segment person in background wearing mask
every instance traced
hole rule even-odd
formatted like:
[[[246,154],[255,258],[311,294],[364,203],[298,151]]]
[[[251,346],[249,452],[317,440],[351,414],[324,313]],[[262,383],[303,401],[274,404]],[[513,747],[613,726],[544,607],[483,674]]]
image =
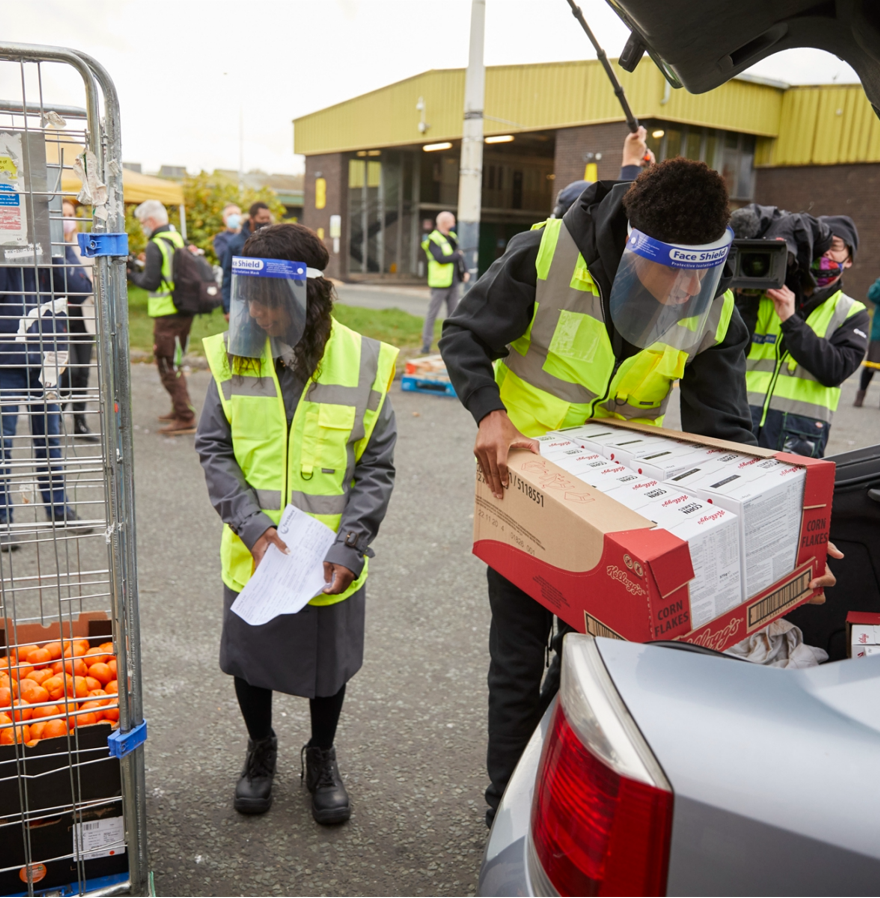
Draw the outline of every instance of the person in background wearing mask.
[[[140,273],[128,269],[128,279],[137,286],[150,291],[148,313],[154,320],[154,355],[162,383],[171,398],[172,408],[168,414],[160,416],[159,420],[168,423],[157,432],[172,436],[196,433],[195,411],[189,396],[185,376],[180,366],[187,347],[193,316],[179,312],[173,303],[172,292],[174,288],[172,262],[175,250],[184,247],[184,240],[168,221],[167,211],[162,203],[156,200],[148,200],[138,206],[134,213],[148,239],[144,271]]]
[[[242,224],[241,210],[238,205],[231,203],[225,206],[222,211],[222,218],[225,226],[224,230],[217,233],[213,239],[213,244],[216,257],[221,263],[225,253],[232,239],[240,232]]]
[[[262,227],[273,224],[273,216],[267,204],[258,201],[252,204],[249,209],[248,219],[242,223],[239,233],[230,238],[223,256],[220,260],[222,269],[222,282],[221,289],[224,315],[229,322],[229,317],[231,297],[231,273],[233,257],[241,255],[244,245],[249,237]]]
[[[818,222],[831,230],[831,246],[812,262],[811,273],[817,287],[805,286],[800,297],[787,285],[768,291],[761,297],[746,363],[746,379],[753,429],[760,446],[816,458],[824,456],[834,412],[839,402],[841,384],[859,368],[868,346],[869,315],[864,304],[844,294],[841,288],[843,273],[852,266],[859,240],[855,224],[849,216],[819,216]]]
[[[93,352],[95,329],[95,310],[91,272],[94,260],[82,257],[77,240],[78,224],[73,204],[67,200],[63,204],[63,226],[65,257],[65,274],[69,291],[68,301],[69,358],[67,367],[60,377],[61,394],[69,394],[74,421],[73,433],[76,438],[89,442],[99,442],[100,438],[91,432],[87,424],[85,415],[90,365]]]
[[[421,353],[429,354],[433,342],[434,326],[438,314],[445,301],[448,315],[452,315],[458,303],[459,282],[468,283],[470,276],[464,267],[463,253],[458,249],[457,236],[453,230],[455,226],[455,216],[450,211],[442,211],[437,216],[435,229],[423,239],[421,246],[426,255],[428,263],[427,281],[431,292],[431,297],[423,328]]]
[[[868,290],[868,299],[876,306],[872,319],[868,352],[863,364],[859,386],[854,403],[854,407],[863,407],[867,390],[876,370],[880,367],[880,278]]]

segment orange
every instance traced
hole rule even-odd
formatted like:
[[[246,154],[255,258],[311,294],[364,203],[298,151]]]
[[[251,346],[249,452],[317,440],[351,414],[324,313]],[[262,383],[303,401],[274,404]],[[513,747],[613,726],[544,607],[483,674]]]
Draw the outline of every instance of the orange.
[[[54,660],[60,659],[62,654],[62,644],[59,642],[50,642],[43,647],[50,653],[50,657]]]
[[[29,725],[25,724],[17,726],[4,728],[3,730],[0,730],[0,744],[6,744],[10,745],[16,742],[20,743],[30,741],[30,730]]]
[[[17,671],[13,668],[13,679],[17,678],[22,679],[29,678],[30,674],[33,673],[34,669],[30,664],[22,662],[19,663]]]
[[[43,738],[43,733],[47,724],[46,720],[30,724],[30,735],[32,740],[38,740]]]
[[[62,699],[65,694],[65,680],[60,676],[53,676],[43,682],[43,686],[47,691],[51,700],[57,700]]]
[[[22,678],[19,682],[19,694],[22,698],[24,692],[35,687],[39,685],[39,684],[29,678]]]
[[[30,704],[40,704],[49,700],[49,692],[43,687],[36,684],[29,688],[25,689],[22,683],[21,694],[22,699]],[[25,682],[33,682],[31,681],[22,681]]]
[[[115,654],[115,650],[112,642],[105,642],[99,646],[100,650],[103,651],[109,655]]]
[[[104,706],[109,703],[113,705],[112,707],[103,707],[103,718],[108,721],[115,722],[119,721],[119,710],[118,706],[110,700],[105,700],[99,703]]]
[[[62,712],[61,708],[57,705],[42,705],[37,707],[33,708],[32,716],[32,720],[55,717],[59,716]]]
[[[52,666],[52,670],[54,674],[60,674],[63,670],[67,673],[82,677],[87,674],[88,669],[84,661],[78,658],[55,662]]]
[[[108,665],[104,663],[94,663],[89,669],[89,676],[100,682],[102,687],[115,679],[115,675]]]
[[[109,694],[118,694],[118,684],[117,680],[113,680],[104,686],[105,691]]]
[[[53,673],[49,667],[43,667],[42,669],[36,670],[31,674],[30,679],[42,686],[44,681],[52,677]]]
[[[71,728],[84,726],[96,723],[100,720],[100,714],[94,712],[101,707],[97,702],[84,702],[81,706],[78,712],[70,717]]]
[[[27,721],[32,718],[32,709],[26,702],[16,702],[11,710],[10,714],[14,721],[18,722]]]
[[[38,646],[34,644],[30,644],[19,647],[15,653],[16,656],[19,662],[25,662],[29,660],[30,653],[38,650]]]
[[[68,731],[68,727],[66,721],[62,719],[55,719],[47,721],[43,730],[42,739],[54,738],[66,735]]]
[[[0,708],[11,707],[12,701],[12,690],[6,687],[0,687]]]
[[[52,660],[50,652],[44,648],[37,648],[28,655],[27,659],[28,663],[38,668],[45,667]]]
[[[8,714],[0,712],[0,727],[12,725],[12,719]]]
[[[88,695],[89,698],[107,697],[107,693],[102,689],[98,688],[90,691]]]
[[[85,662],[90,666],[95,663],[102,662],[106,662],[107,654],[97,647],[93,647],[88,649],[84,657]]]
[[[89,673],[85,677],[86,683],[89,691],[102,688],[102,684],[99,680],[94,677]]]
[[[89,690],[87,686],[85,677],[76,676],[72,678],[67,678],[66,689],[69,696],[77,698],[85,698],[88,694]]]
[[[108,667],[111,671],[115,679],[117,675],[117,662],[115,657],[111,657],[109,661],[106,662]]]
[[[85,655],[89,648],[88,640],[82,639],[73,641],[73,653],[74,657],[79,657]]]

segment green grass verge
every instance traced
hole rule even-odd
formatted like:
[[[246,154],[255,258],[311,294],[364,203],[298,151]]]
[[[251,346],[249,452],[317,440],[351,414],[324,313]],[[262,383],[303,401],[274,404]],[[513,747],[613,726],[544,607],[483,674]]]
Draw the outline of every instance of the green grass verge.
[[[365,336],[385,342],[404,350],[419,350],[421,342],[421,335],[424,319],[398,309],[375,310],[341,304],[335,304],[334,315],[341,323]],[[129,285],[128,295],[129,304],[130,347],[152,354],[153,338],[153,323],[147,314],[148,298],[147,291]],[[189,352],[194,355],[204,356],[201,338],[225,331],[227,326],[221,309],[216,309],[212,314],[196,316],[191,332]],[[441,323],[437,322],[435,326],[435,343],[440,337]]]

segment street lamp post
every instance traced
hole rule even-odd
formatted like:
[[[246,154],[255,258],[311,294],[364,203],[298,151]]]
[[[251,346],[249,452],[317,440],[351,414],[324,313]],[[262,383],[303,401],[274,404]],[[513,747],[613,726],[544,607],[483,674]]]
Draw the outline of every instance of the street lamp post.
[[[485,18],[485,0],[472,0],[469,58],[465,82],[464,115],[459,182],[457,231],[459,242],[470,277],[466,290],[477,280],[478,267],[483,149],[483,114],[485,87],[484,44]]]

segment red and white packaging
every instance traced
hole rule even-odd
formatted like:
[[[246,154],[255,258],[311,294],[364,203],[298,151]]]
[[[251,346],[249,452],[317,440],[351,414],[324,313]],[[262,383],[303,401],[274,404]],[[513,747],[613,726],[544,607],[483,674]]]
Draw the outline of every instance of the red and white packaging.
[[[660,639],[680,639],[722,650],[740,641],[817,594],[808,584],[824,570],[834,482],[834,464],[700,437],[617,421],[612,426],[603,421],[602,427],[614,427],[764,459],[772,457],[803,470],[803,498],[790,526],[799,533],[797,556],[790,570],[761,592],[722,610],[732,598],[722,589],[710,605],[700,589],[707,577],[695,570],[706,561],[718,562],[732,543],[722,522],[737,521],[734,512],[696,526],[689,523],[726,509],[713,502],[697,503],[700,514],[668,529],[653,524],[664,512],[650,509],[650,502],[633,511],[635,488],[641,481],[619,484],[603,493],[546,458],[521,450],[512,450],[509,459],[510,482],[501,501],[493,497],[478,469],[473,537],[475,554],[578,631],[644,642]],[[722,542],[709,550],[701,550],[703,532]],[[667,487],[644,483],[645,491]],[[735,580],[736,564],[726,581]]]
[[[551,434],[548,434],[534,438],[539,442],[540,453],[542,457],[553,459],[561,457],[568,452],[580,451],[581,448],[579,444],[563,437]]]
[[[847,649],[849,657],[864,657],[871,654],[880,654],[880,613],[864,612],[849,612],[846,619],[847,639]]]
[[[745,597],[757,594],[793,569],[797,555],[800,535],[800,510],[803,504],[805,470],[797,466],[780,466],[744,477],[729,466],[698,472],[692,477],[689,471],[669,479],[669,484],[677,488],[685,488],[703,499],[738,515],[740,523],[742,570]]]

